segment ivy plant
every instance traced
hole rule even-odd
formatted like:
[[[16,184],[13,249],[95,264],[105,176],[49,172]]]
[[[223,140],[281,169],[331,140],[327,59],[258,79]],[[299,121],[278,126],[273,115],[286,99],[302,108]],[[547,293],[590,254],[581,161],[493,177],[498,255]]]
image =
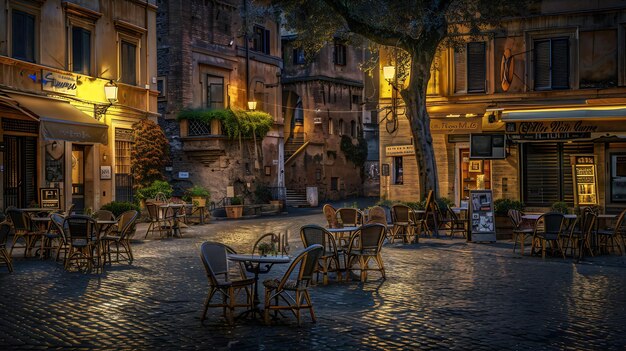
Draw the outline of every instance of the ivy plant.
[[[250,111],[227,109],[208,110],[204,109],[198,109],[194,110],[184,110],[179,113],[177,117],[178,120],[197,120],[208,124],[213,120],[220,121],[224,129],[225,133],[230,139],[243,138],[254,138],[252,137],[264,138],[270,130],[273,124],[273,119],[271,115],[265,112],[259,111]]]

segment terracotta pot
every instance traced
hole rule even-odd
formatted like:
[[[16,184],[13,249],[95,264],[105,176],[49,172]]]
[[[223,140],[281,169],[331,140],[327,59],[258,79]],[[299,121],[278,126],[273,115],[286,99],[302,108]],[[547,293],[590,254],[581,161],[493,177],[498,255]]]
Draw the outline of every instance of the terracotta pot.
[[[202,197],[192,197],[192,204],[196,207],[205,207],[206,205],[206,198]]]
[[[243,205],[227,205],[229,206],[225,206],[225,209],[227,217],[235,219],[241,217],[243,213]]]

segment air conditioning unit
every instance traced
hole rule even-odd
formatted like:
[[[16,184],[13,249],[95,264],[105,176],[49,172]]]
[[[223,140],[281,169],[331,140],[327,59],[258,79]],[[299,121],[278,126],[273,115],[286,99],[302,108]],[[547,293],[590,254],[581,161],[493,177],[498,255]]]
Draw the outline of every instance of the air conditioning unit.
[[[314,124],[322,124],[322,118],[320,117],[315,117],[314,120]]]

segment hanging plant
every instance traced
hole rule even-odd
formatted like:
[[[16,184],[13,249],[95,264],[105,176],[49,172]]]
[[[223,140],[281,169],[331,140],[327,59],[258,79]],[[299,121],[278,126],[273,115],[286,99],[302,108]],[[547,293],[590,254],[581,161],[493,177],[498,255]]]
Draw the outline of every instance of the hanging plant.
[[[169,159],[169,142],[161,128],[154,122],[148,119],[144,119],[133,124],[134,136],[135,143],[131,151],[131,166],[134,179],[134,188],[139,189],[149,186],[154,181],[164,179],[163,170]]]
[[[217,120],[221,122],[226,135],[231,139],[244,138],[264,138],[271,129],[274,122],[272,116],[266,112],[258,111],[250,111],[225,109],[223,110],[185,110],[180,112],[177,117],[178,120],[197,120],[205,123],[209,123],[213,120]]]

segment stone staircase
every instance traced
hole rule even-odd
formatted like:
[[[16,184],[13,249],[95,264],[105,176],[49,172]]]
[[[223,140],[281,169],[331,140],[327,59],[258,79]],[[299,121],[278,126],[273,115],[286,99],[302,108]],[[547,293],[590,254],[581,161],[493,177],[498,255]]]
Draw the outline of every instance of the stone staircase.
[[[304,133],[296,133],[284,143],[284,156],[285,160],[288,160],[305,142]]]
[[[287,206],[296,207],[309,207],[309,204],[307,200],[306,193],[304,192],[299,191],[291,189],[286,189],[286,204]]]

